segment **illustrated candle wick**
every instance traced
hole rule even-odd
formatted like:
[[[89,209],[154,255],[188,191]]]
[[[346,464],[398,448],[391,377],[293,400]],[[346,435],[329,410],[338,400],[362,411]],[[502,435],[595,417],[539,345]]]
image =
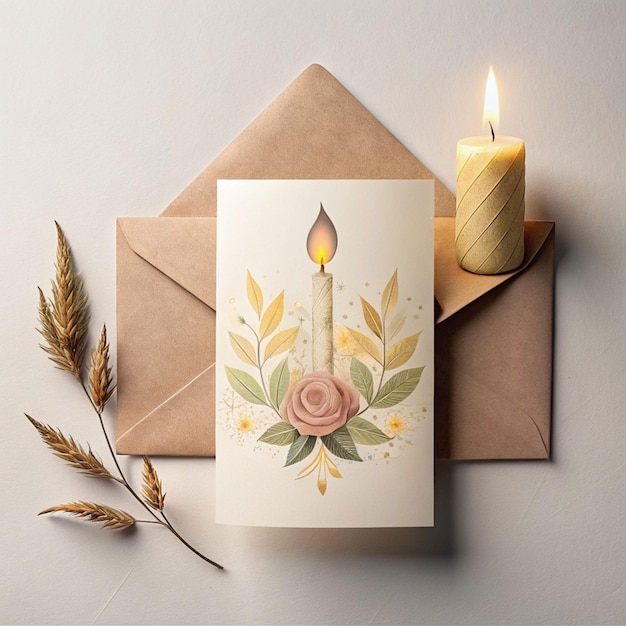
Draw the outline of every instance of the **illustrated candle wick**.
[[[495,140],[495,135],[493,127],[491,121],[489,121],[489,125],[491,130],[492,140],[493,143]]]

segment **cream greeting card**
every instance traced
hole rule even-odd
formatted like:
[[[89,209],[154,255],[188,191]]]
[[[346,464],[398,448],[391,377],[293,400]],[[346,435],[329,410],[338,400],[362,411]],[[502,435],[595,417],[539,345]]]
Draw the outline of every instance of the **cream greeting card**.
[[[434,381],[433,258],[434,185],[432,181],[399,180],[219,180],[218,187],[216,377],[217,522],[234,524],[300,527],[365,527],[428,526],[433,524],[433,385]]]

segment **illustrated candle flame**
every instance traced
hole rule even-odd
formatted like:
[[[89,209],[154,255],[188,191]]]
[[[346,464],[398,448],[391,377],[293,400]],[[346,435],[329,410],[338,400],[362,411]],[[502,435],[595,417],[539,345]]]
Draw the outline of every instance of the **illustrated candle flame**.
[[[483,120],[483,125],[489,124],[492,136],[492,141],[495,140],[494,128],[497,129],[499,125],[499,103],[498,90],[494,72],[492,67],[490,67],[485,93]]]
[[[323,207],[322,203],[320,203],[320,210],[317,218],[310,230],[307,239],[307,250],[310,257],[313,261],[321,266],[320,270],[323,274],[325,264],[331,261],[335,254],[337,247],[337,233],[334,225],[328,216]]]

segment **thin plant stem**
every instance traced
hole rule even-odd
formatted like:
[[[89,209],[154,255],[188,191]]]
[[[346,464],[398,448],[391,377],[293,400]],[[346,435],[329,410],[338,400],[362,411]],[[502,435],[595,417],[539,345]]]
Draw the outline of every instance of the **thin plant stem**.
[[[223,570],[224,568],[222,565],[210,559],[200,552],[185,540],[176,530],[167,517],[163,511],[160,512],[165,522],[167,528],[190,550],[202,559],[219,569]]]
[[[266,360],[261,361],[261,340],[255,330],[246,322],[245,325],[251,330],[255,337],[257,345],[257,365],[263,390],[265,394],[269,408],[270,408],[282,419],[280,415],[279,409],[273,403],[269,393],[266,386],[263,374],[263,369],[262,369],[266,362]]]
[[[166,528],[180,541],[190,550],[199,557],[217,568],[223,570],[224,566],[208,558],[183,538],[173,526],[161,509],[160,513],[163,519],[161,520],[156,514],[143,500],[136,492],[125,476],[117,459],[103,421],[102,413],[94,403],[82,379],[77,376],[74,376],[81,386],[98,417],[105,440],[110,453],[122,481],[118,480],[141,505],[155,520],[137,520],[146,523],[158,524]]]
[[[372,402],[376,399],[382,387],[383,383],[384,376],[386,371],[386,362],[387,358],[386,353],[386,320],[383,320],[382,325],[382,336],[381,340],[382,350],[382,363],[378,362],[381,366],[381,374],[378,382],[378,386],[376,392],[372,396]],[[371,404],[370,402],[366,407],[357,413],[357,416],[359,416],[366,412],[370,408]]]

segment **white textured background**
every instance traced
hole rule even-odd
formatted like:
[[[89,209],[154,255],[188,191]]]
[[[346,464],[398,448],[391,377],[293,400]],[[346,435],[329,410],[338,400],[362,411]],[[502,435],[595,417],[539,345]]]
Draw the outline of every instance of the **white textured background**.
[[[431,623],[438,624],[623,623],[626,618],[625,297],[626,205],[623,146],[626,135],[626,2],[572,1],[215,1],[211,2],[151,1],[40,2],[1,0],[0,5],[0,179],[2,308],[1,337],[2,466],[0,622],[85,624],[232,623]],[[129,535],[109,533],[82,522],[35,516],[40,509],[69,499],[96,499],[136,511],[133,504],[111,486],[78,476],[47,451],[23,416],[24,410],[104,452],[98,429],[78,388],[50,364],[36,345],[36,284],[48,289],[55,246],[54,218],[64,226],[92,298],[94,328],[107,321],[114,341],[114,220],[117,215],[156,216],[299,72],[315,61],[325,66],[449,187],[453,188],[455,142],[462,137],[479,133],[486,71],[493,63],[501,86],[502,132],[522,136],[527,142],[527,217],[557,221],[557,270],[553,461],[437,465],[437,527],[433,530],[320,531],[251,529],[213,525],[213,460],[158,459],[155,463],[165,483],[172,520],[203,550],[229,567],[223,574],[204,564],[159,528],[144,527]],[[124,467],[139,479],[139,460],[123,458]]]

